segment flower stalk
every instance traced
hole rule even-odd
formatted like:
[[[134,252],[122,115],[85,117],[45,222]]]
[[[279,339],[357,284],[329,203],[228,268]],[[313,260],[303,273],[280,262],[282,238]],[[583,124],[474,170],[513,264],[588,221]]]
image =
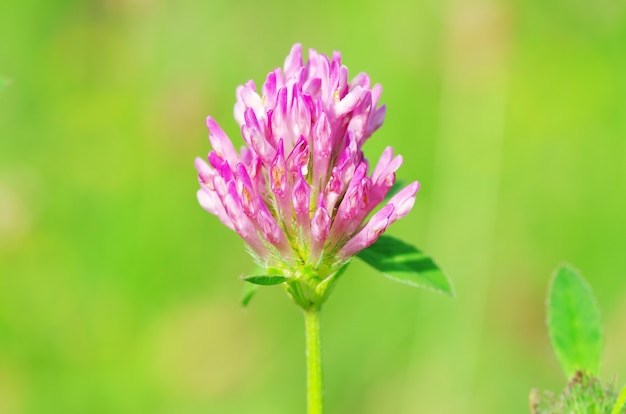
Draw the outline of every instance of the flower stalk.
[[[303,312],[305,316],[306,350],[307,382],[307,410],[308,414],[322,414],[323,410],[323,395],[322,376],[321,353],[320,328],[320,313],[319,309],[314,308]]]

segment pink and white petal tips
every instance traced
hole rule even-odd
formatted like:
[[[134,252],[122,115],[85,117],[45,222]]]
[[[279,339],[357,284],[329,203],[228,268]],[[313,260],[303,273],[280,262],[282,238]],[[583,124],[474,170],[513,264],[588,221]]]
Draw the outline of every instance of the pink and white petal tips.
[[[394,152],[392,147],[387,147],[383,152],[371,176],[372,182],[371,200],[371,205],[375,206],[383,200],[395,183],[396,179],[395,173],[404,161],[401,155],[393,156]]]
[[[323,250],[330,230],[331,220],[330,214],[323,204],[323,200],[320,198],[320,202],[311,220],[311,259],[312,263],[317,263]]]
[[[388,203],[366,221],[371,212],[381,203],[395,182],[395,175],[403,160],[387,146],[372,172],[362,150],[364,142],[381,126],[385,116],[385,105],[378,106],[383,87],[372,83],[367,73],[360,73],[351,80],[339,52],[334,52],[331,57],[309,49],[307,62],[303,60],[301,44],[295,44],[282,65],[268,74],[259,92],[252,80],[237,88],[234,115],[246,145],[238,153],[231,141],[213,118],[208,117],[209,139],[213,148],[207,162],[197,159],[196,164],[201,190],[197,193],[200,204],[243,238],[264,266],[283,269],[289,275],[298,275],[302,266],[312,266],[323,278],[336,271],[353,255],[372,244],[391,223],[407,214],[412,207],[420,184],[412,183],[390,199]]]
[[[382,93],[382,86],[379,84],[375,84],[372,90],[372,108],[371,113],[369,117],[364,139],[367,139],[374,132],[381,127],[385,117],[386,113],[386,106],[377,107],[380,97]]]
[[[198,172],[198,178],[201,185],[210,183],[211,187],[212,185],[213,177],[215,174],[214,170],[202,159],[200,157],[196,157],[194,163],[195,167]]]
[[[360,216],[364,207],[364,203],[368,196],[364,192],[363,180],[365,177],[366,171],[366,167],[365,163],[361,163],[355,171],[351,181],[348,183],[348,187],[342,200],[336,212],[330,234],[330,240],[335,241],[339,241],[347,235],[347,228],[355,223],[356,217]],[[361,223],[359,222],[357,226]]]
[[[236,231],[259,258],[268,257],[269,251],[258,234],[254,223],[244,214],[241,201],[237,195],[234,182],[230,181],[228,191],[222,199],[222,202],[228,216],[234,225]]]
[[[303,67],[302,58],[302,44],[294,44],[285,60],[284,65],[284,73],[286,78],[293,77],[298,70]]]
[[[227,162],[232,166],[236,165],[239,159],[239,154],[238,154],[229,138],[213,118],[209,116],[206,120],[206,123],[209,130],[209,140],[216,154]]]
[[[234,110],[234,115],[237,122],[240,126],[244,124],[244,116],[245,110],[249,108],[253,110],[257,117],[261,117],[265,115],[265,110],[262,99],[258,94],[254,82],[251,80],[244,85],[238,87],[236,91],[237,99]]]
[[[397,220],[402,218],[408,214],[412,208],[415,202],[415,196],[420,186],[419,182],[415,181],[410,184],[401,190],[396,194],[389,200],[388,205],[394,205],[394,211],[390,219],[392,223]]]
[[[342,247],[338,254],[339,257],[347,258],[351,257],[360,251],[372,245],[391,223],[390,219],[394,211],[394,206],[389,204],[372,216],[372,217],[364,227]]]
[[[271,161],[274,156],[276,151],[271,142],[268,141],[269,131],[265,123],[266,122],[263,118],[260,123],[253,109],[248,107],[244,112],[244,124],[241,125],[241,132],[245,142],[254,152],[258,157],[267,162]]]
[[[218,217],[219,220],[230,229],[235,231],[235,227],[233,223],[228,216],[219,198],[215,192],[204,188],[197,191],[197,195],[198,201],[202,208]]]
[[[293,189],[292,199],[292,203],[296,218],[296,222],[305,234],[309,234],[310,222],[310,206],[311,188],[307,183],[303,175],[299,174]]]
[[[331,131],[331,127],[325,114],[322,112],[315,123],[312,130],[313,150],[313,154],[315,162],[313,164],[313,174],[312,183],[315,185],[321,185],[321,183],[325,182],[328,172],[328,165],[332,151]]]
[[[291,216],[291,210],[290,197],[291,187],[286,162],[284,156],[282,140],[281,139],[274,159],[269,167],[269,178],[271,195],[269,200],[274,201],[268,207],[276,212],[276,217],[279,222],[288,223]]]

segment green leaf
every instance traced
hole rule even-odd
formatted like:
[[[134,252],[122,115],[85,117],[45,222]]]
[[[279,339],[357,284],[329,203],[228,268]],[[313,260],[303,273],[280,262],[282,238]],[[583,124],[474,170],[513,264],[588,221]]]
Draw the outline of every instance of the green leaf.
[[[244,307],[248,305],[252,298],[260,287],[260,285],[258,285],[250,283],[244,283],[244,288],[242,293],[241,302]]]
[[[619,414],[622,412],[622,408],[626,405],[626,386],[625,386],[620,393],[620,394],[611,412],[611,414]]]
[[[595,376],[599,376],[600,363],[603,345],[603,339],[600,312],[590,287],[578,271],[568,265],[562,265],[555,273],[552,280],[548,301],[548,329],[553,349],[567,377],[571,378],[578,370],[585,371]]]
[[[415,247],[388,235],[381,235],[373,245],[357,253],[357,257],[395,281],[417,287],[427,288],[447,295],[455,296],[451,282],[430,257]]]
[[[275,275],[256,275],[252,276],[244,277],[244,280],[252,284],[261,285],[275,285],[280,284],[286,281],[287,279],[286,277]]]

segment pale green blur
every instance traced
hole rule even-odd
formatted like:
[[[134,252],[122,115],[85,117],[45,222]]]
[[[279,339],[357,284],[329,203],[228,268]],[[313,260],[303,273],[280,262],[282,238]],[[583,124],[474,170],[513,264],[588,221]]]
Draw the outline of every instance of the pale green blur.
[[[572,263],[586,275],[601,305],[606,332],[603,378],[626,382],[626,43],[626,2],[616,0],[445,1],[349,1],[343,2],[102,0],[98,1],[0,1],[0,221],[0,413],[7,414],[200,414],[297,414],[305,411],[304,325],[301,313],[278,287],[261,289],[246,310],[239,305],[242,283],[239,276],[254,269],[240,239],[197,205],[194,158],[210,151],[204,120],[211,113],[236,142],[241,143],[232,113],[236,86],[252,78],[260,86],[267,72],[280,65],[295,41],[328,54],[340,49],[352,76],[363,70],[384,87],[383,100],[388,106],[386,122],[364,149],[373,163],[386,145],[393,145],[406,159],[398,178],[422,182],[413,213],[394,225],[390,232],[431,253],[455,282],[456,300],[392,283],[355,261],[321,313],[326,414],[430,413],[527,414],[530,388],[561,389],[566,382],[551,352],[545,325],[544,304],[549,275],[562,260]]]

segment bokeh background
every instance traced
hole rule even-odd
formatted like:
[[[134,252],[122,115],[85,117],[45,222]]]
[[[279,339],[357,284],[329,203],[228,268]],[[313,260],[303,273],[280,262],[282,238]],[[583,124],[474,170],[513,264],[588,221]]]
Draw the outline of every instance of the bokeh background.
[[[355,261],[323,311],[323,343],[327,413],[528,413],[527,394],[532,387],[559,389],[566,383],[551,352],[544,323],[544,303],[549,276],[561,261],[570,261],[587,276],[600,302],[607,333],[603,378],[626,382],[626,57],[626,1],[540,0],[516,1],[465,0],[304,2],[259,1],[73,0],[51,1],[7,0],[0,7],[0,135],[0,413],[157,413],[299,413],[306,407],[302,316],[279,288],[264,288],[246,309],[239,305],[242,283],[237,277],[254,269],[238,237],[197,205],[194,158],[210,151],[204,120],[211,113],[236,142],[241,142],[232,114],[235,87],[252,78],[260,85],[267,72],[280,65],[295,41],[328,54],[340,49],[352,76],[363,70],[384,86],[383,100],[388,106],[387,122],[366,146],[366,155],[375,158],[389,144],[406,158],[398,178],[422,181],[414,211],[389,231],[431,253],[454,281],[458,296],[455,300],[390,282]]]

